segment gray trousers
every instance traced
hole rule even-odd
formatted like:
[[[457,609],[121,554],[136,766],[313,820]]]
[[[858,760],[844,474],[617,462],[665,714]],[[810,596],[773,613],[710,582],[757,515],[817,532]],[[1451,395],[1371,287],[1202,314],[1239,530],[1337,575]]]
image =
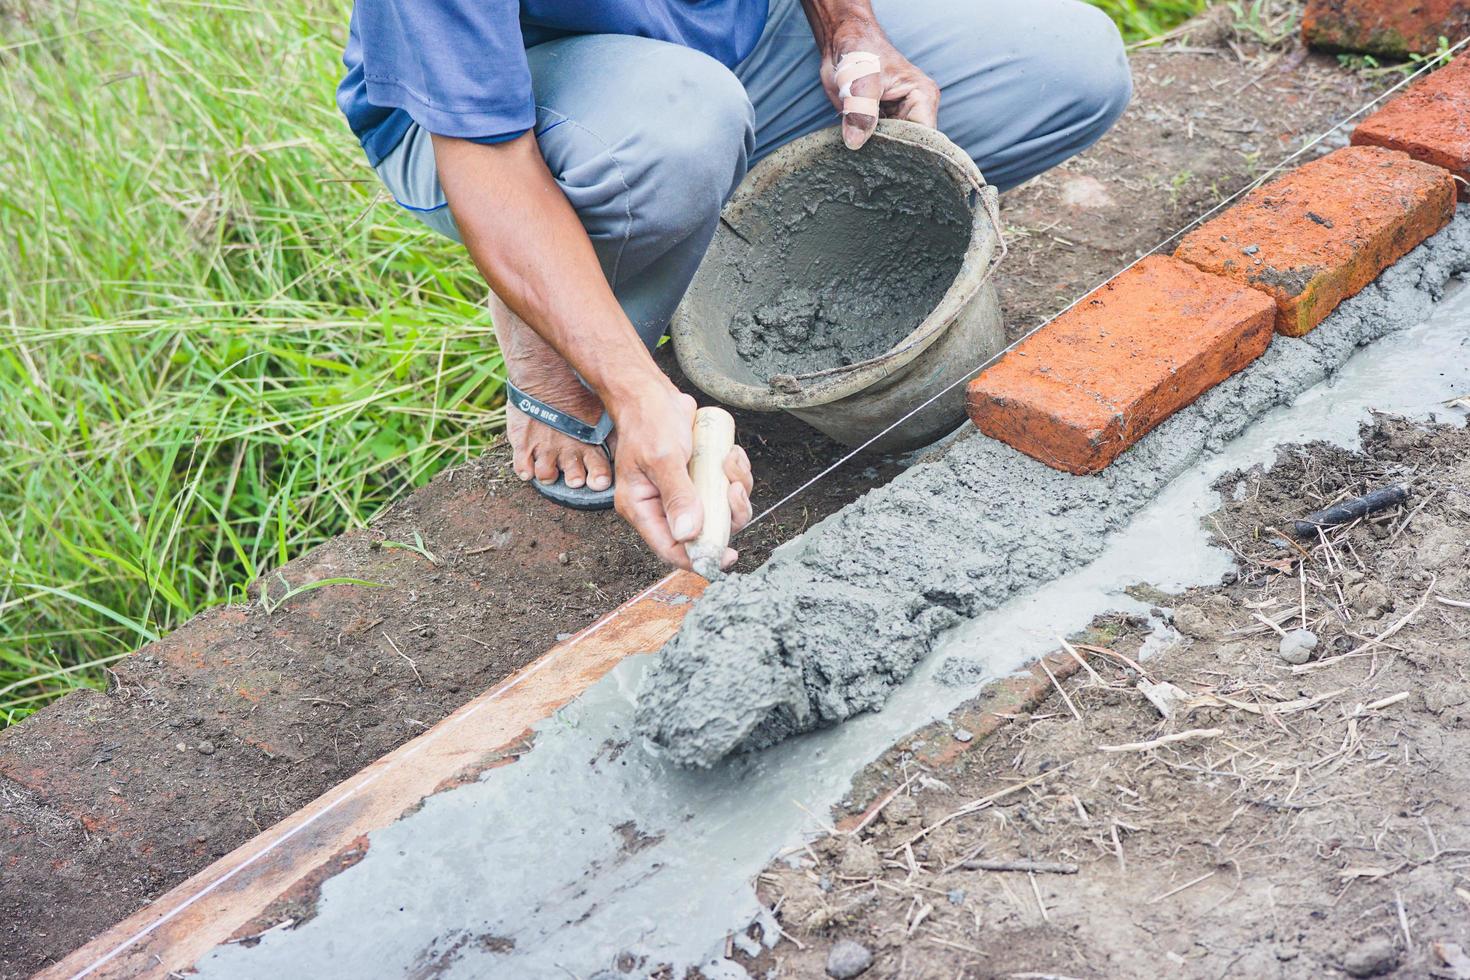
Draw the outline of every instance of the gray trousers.
[[[650,348],[660,340],[712,237],[721,207],[754,162],[786,143],[839,121],[819,81],[820,56],[798,0],[772,0],[769,21],[754,51],[733,72],[705,54],[670,43],[621,35],[585,35],[551,41],[528,50],[536,107],[535,133],[548,167],[582,220],[617,300]],[[879,21],[896,47],[942,88],[938,127],[973,158],[988,181],[1003,191],[1070,158],[1096,141],[1122,113],[1131,95],[1131,80],[1119,33],[1104,14],[1079,0],[873,0]],[[415,125],[376,170],[395,199],[431,227],[456,240],[460,239],[437,177],[430,135]]]

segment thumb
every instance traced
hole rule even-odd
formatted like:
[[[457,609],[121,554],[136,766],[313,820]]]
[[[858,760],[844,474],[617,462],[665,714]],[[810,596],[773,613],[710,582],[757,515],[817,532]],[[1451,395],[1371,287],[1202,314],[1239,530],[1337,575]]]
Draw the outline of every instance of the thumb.
[[[833,68],[841,105],[843,141],[847,147],[855,150],[864,145],[876,127],[880,111],[879,100],[883,90],[881,63],[876,55],[861,50],[844,53]]]
[[[661,465],[654,475],[672,536],[676,542],[683,543],[691,540],[699,534],[703,525],[703,509],[695,493],[693,484],[685,467],[671,460]]]

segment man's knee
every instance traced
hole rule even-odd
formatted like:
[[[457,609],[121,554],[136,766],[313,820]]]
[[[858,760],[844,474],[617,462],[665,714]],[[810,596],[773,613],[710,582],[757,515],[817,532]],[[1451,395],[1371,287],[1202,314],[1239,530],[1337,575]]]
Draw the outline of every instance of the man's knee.
[[[1126,109],[1132,97],[1133,85],[1123,41],[1117,28],[1108,16],[1090,5],[1077,4],[1076,14],[1068,28],[1068,44],[1061,56],[1063,67],[1061,74],[1071,105],[1070,117],[1082,128],[1085,141],[1088,145],[1105,133]]]
[[[1028,0],[1027,4],[1002,17],[986,31],[989,4],[984,12],[966,7],[964,15],[976,19],[961,35],[977,48],[969,53],[956,49],[946,54],[949,60],[983,65],[982,71],[953,70],[960,80],[944,92],[940,121],[948,133],[974,157],[989,181],[1004,191],[1064,161],[1095,143],[1124,112],[1132,95],[1132,83],[1123,42],[1115,25],[1104,13],[1080,0]]]
[[[645,94],[649,114],[630,149],[638,158],[636,179],[646,182],[647,193],[633,193],[643,206],[642,220],[653,234],[683,236],[714,220],[721,207],[745,174],[754,138],[754,113],[746,92],[734,74],[714,59],[692,51],[680,51],[663,66],[657,86]]]

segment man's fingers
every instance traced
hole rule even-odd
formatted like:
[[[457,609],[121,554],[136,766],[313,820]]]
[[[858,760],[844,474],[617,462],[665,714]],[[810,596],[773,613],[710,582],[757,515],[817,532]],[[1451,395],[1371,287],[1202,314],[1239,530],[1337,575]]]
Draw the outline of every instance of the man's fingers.
[[[732,534],[736,533],[746,526],[751,519],[753,510],[748,493],[742,484],[732,482],[728,489],[728,498],[731,516],[731,530]]]
[[[880,111],[879,101],[885,91],[879,59],[874,55],[862,52],[850,52],[839,59],[835,68],[835,77],[841,103],[843,141],[849,149],[857,150],[864,145],[876,127]]]
[[[753,475],[748,457],[744,449],[740,445],[735,445],[727,456],[724,462],[724,471],[726,478],[732,482],[741,484],[749,494],[753,489]]]
[[[639,534],[654,553],[666,563],[687,570],[691,569],[690,560],[682,543],[675,541],[670,528],[668,518],[657,495],[639,496],[630,491],[626,493],[620,480],[615,500],[616,510]]]
[[[724,460],[724,474],[729,481],[728,494],[731,516],[731,529],[734,534],[742,529],[749,521],[752,514],[750,495],[753,489],[753,478],[748,457],[743,448],[736,444]]]
[[[896,116],[937,130],[938,121],[937,117],[940,96],[937,87],[930,85],[919,85],[903,101]]]
[[[681,463],[674,454],[668,454],[655,461],[653,472],[649,474],[657,489],[672,537],[675,541],[682,542],[691,540],[698,535],[703,526],[703,508],[695,494],[694,487],[687,470],[687,462]]]
[[[844,113],[842,119],[842,132],[845,145],[852,150],[860,149],[867,141],[876,128],[877,117],[858,113]]]

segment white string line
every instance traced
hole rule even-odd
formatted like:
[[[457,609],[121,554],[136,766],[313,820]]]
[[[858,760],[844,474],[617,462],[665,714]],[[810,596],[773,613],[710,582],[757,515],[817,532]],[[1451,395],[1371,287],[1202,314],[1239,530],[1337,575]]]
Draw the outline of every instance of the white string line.
[[[1060,311],[983,361],[971,372],[959,378],[911,409],[892,423],[841,457],[753,518],[734,538],[739,538],[792,500],[806,491],[912,417],[960,385],[967,383],[976,375],[1082,302],[1097,289],[1126,272],[1173,241],[1264,184],[1299,157],[1321,143],[1334,133],[1397,92],[1440,63],[1446,62],[1470,41],[1470,35],[1439,55],[1425,60],[1424,64],[1403,79],[1290,154],[1254,181],[1186,224],[1104,280],[1080,295]]]

